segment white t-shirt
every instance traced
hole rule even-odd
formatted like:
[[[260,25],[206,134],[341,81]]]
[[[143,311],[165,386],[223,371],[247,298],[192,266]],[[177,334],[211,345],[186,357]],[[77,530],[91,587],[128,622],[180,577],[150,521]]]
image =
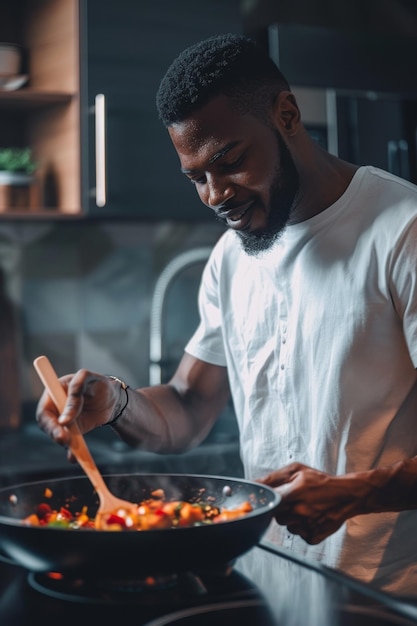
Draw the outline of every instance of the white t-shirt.
[[[417,187],[374,167],[359,168],[347,190],[337,202],[309,220],[288,227],[271,250],[259,257],[247,256],[233,231],[226,232],[215,247],[204,272],[199,297],[201,323],[185,350],[201,360],[227,367],[240,434],[241,453],[247,479],[257,479],[295,460],[332,474],[368,470],[417,455],[417,406],[408,412],[400,409],[417,376]],[[396,514],[387,513],[358,516],[349,520],[339,531],[315,547],[273,522],[267,538],[386,590],[417,594],[417,510]]]

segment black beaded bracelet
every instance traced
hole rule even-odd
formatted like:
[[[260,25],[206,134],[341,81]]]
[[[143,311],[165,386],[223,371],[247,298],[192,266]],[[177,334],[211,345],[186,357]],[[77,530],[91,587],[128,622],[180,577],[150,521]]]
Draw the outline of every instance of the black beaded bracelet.
[[[119,413],[109,421],[102,425],[107,426],[111,426],[115,424],[121,416],[126,408],[129,400],[127,391],[129,387],[125,382],[118,378],[114,376],[110,375],[107,376],[116,382],[120,383],[121,387],[125,392],[126,396],[125,403]]]

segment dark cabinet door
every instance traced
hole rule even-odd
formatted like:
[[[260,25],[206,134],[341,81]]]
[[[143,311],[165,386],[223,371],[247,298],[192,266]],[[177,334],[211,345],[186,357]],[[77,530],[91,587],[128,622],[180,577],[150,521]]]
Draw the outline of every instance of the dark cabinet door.
[[[194,189],[179,171],[179,161],[166,130],[158,119],[155,103],[155,95],[162,76],[176,55],[185,47],[206,37],[223,32],[241,32],[240,0],[213,0],[199,3],[183,0],[85,0],[81,17],[83,37],[83,77],[84,83],[82,144],[84,156],[83,177],[84,205],[90,215],[117,216],[138,216],[145,219],[203,220],[208,218],[207,210],[201,204]]]
[[[337,96],[337,123],[339,156],[344,159],[362,165],[371,164],[415,183],[417,179],[416,157],[417,157],[416,135],[417,121],[417,98],[411,99],[404,99],[399,96],[377,96],[370,97],[366,94],[356,94]]]

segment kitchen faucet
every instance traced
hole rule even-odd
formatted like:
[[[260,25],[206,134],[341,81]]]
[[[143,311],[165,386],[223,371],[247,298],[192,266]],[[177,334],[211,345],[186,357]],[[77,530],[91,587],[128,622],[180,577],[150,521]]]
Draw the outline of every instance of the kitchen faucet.
[[[150,328],[150,348],[149,381],[150,385],[160,384],[162,380],[163,354],[163,316],[166,298],[169,288],[176,277],[191,266],[199,263],[203,264],[207,261],[212,249],[211,247],[198,247],[181,253],[172,259],[166,266],[161,273],[156,282],[151,303]]]

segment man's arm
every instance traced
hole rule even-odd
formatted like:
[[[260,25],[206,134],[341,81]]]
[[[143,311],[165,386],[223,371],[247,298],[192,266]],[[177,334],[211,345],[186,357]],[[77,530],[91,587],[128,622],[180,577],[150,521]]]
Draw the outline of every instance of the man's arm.
[[[298,463],[294,463],[271,474],[261,480],[265,484],[275,488],[281,494],[282,500],[277,510],[276,519],[279,524],[286,526],[291,533],[299,535],[310,544],[317,544],[335,532],[349,518],[363,514],[412,509],[417,509],[417,456],[389,466],[363,472],[358,472],[337,476],[333,476]]]
[[[185,353],[172,379],[167,384],[139,389],[130,397],[127,409],[114,427],[121,437],[129,443],[150,451],[165,452],[179,452],[198,445],[207,435],[213,426],[219,414],[226,404],[230,396],[229,386],[226,368],[206,363]]]
[[[113,427],[126,442],[146,450],[160,452],[179,452],[195,446],[205,438],[230,397],[227,368],[208,364],[185,353],[175,373],[167,384],[127,391],[127,404],[121,416]],[[65,376],[60,379],[67,392],[67,404],[61,416],[46,392],[42,394],[37,410],[37,420],[40,427],[57,443],[67,446],[71,435],[65,426],[76,420],[83,434],[112,420],[126,400],[119,383],[106,376],[82,369],[72,375]]]

